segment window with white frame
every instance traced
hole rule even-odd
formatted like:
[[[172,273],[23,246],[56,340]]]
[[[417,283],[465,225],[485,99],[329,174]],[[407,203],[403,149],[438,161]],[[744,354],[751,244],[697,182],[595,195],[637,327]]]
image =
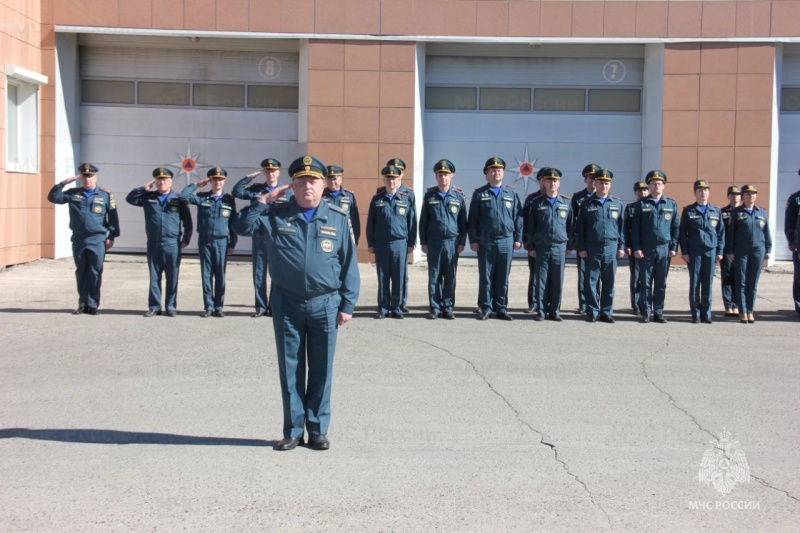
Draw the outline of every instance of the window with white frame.
[[[33,173],[38,173],[39,167],[39,141],[38,90],[40,84],[47,84],[47,77],[42,75],[14,65],[6,65],[6,170],[10,172]]]

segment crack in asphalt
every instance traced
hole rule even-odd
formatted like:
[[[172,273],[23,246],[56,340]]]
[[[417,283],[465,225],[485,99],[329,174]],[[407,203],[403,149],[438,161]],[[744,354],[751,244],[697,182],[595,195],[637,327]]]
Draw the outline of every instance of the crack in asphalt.
[[[683,413],[696,425],[698,429],[710,436],[713,440],[718,436],[703,426],[692,414],[678,404],[673,396],[654,382],[647,371],[646,362],[670,346],[671,337],[667,335],[666,343],[652,352],[640,362],[642,373],[646,380],[657,390],[662,394],[667,397],[671,405]],[[781,493],[796,502],[800,503],[800,499],[787,491],[771,484],[767,481],[751,472],[750,476],[763,486]]]
[[[442,351],[452,357],[468,364],[476,375],[485,383],[489,390],[502,400],[514,414],[519,423],[535,434],[539,436],[539,443],[549,448],[553,453],[554,459],[560,464],[564,471],[578,483],[580,484],[590,500],[604,515],[608,525],[611,529],[611,519],[608,513],[604,508],[597,500],[592,492],[584,481],[580,479],[578,475],[571,471],[568,465],[559,455],[556,445],[546,440],[543,432],[536,429],[522,417],[519,411],[513,405],[508,398],[498,391],[473,362],[466,358],[457,355],[445,348],[424,340],[419,339],[415,339],[416,341]]]

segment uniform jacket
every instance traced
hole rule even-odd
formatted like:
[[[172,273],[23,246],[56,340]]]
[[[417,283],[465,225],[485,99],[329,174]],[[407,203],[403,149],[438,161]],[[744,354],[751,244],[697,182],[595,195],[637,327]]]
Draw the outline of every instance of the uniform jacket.
[[[721,213],[722,220],[725,227],[726,238],[724,245],[725,249],[724,251],[724,255],[732,254],[732,252],[727,250],[727,236],[729,225],[731,213],[734,208],[729,204],[720,209]]]
[[[355,195],[353,192],[341,186],[339,195],[335,195],[326,187],[322,194],[322,198],[329,204],[337,206],[349,214],[352,227],[355,238],[356,244],[359,242],[361,233],[360,217]]]
[[[197,207],[197,230],[198,238],[213,238],[230,237],[228,248],[234,249],[239,237],[230,229],[236,213],[235,200],[233,196],[223,192],[219,199],[215,199],[211,191],[196,193],[197,184],[189,184],[181,191],[180,198]]]
[[[529,221],[533,202],[543,194],[541,190],[537,190],[527,196],[522,204],[521,215],[523,224],[522,241],[523,247],[527,250],[533,250],[533,236],[529,233],[530,227]]]
[[[547,196],[541,195],[532,202],[527,220],[528,228],[526,232],[529,236],[529,243],[526,247],[527,250],[547,249],[555,245],[565,245],[571,241],[574,224],[571,202],[568,197],[561,195],[556,196],[555,202],[551,205]]]
[[[588,247],[606,247],[613,246],[617,251],[624,250],[625,246],[623,231],[623,205],[618,199],[609,195],[603,204],[593,193],[581,203],[578,217],[576,242],[578,252],[587,251]]]
[[[584,201],[593,194],[584,188],[573,194],[571,198],[571,203],[573,214],[573,219],[576,225],[577,224],[580,208]],[[572,249],[576,249],[577,231],[577,226],[572,229],[573,240],[568,246]]]
[[[368,213],[366,235],[369,248],[377,245],[405,239],[408,247],[413,247],[416,243],[417,221],[416,212],[408,194],[398,191],[390,200],[385,192],[377,194],[372,198]]]
[[[415,195],[414,191],[406,186],[401,184],[397,191],[408,195],[409,201],[412,206],[416,206]],[[376,194],[385,194],[386,190],[385,186],[377,187]]]
[[[789,244],[794,244],[796,240],[796,228],[798,221],[798,214],[800,211],[800,191],[797,191],[788,197],[785,211],[784,226],[784,233]]]
[[[624,239],[626,248],[630,248],[632,241],[632,234],[633,216],[635,209],[635,205],[639,200],[629,203],[625,205],[624,215],[623,230]]]
[[[105,235],[106,240],[113,240],[120,235],[119,219],[114,197],[108,190],[96,187],[88,196],[84,188],[74,188],[64,191],[64,184],[58,183],[52,187],[48,195],[48,200],[55,204],[69,204],[70,228],[73,232],[72,241],[98,235]]]
[[[724,251],[725,243],[725,225],[722,218],[721,210],[709,203],[704,214],[700,209],[697,202],[683,208],[679,229],[679,237],[681,253],[685,255],[693,255],[715,250],[715,255],[722,256]]]
[[[134,189],[127,195],[126,200],[129,204],[144,208],[145,226],[148,241],[158,242],[179,241],[184,245],[190,242],[193,230],[193,223],[187,201],[181,199],[174,190],[170,191],[164,203],[161,203],[158,191],[145,191],[144,187],[139,187]]]
[[[771,253],[772,243],[767,211],[755,205],[751,214],[743,204],[732,211],[729,225],[727,229],[726,244],[726,253],[738,256],[749,255],[763,248],[766,253]]]
[[[466,200],[462,190],[451,186],[443,198],[437,186],[427,189],[422,201],[419,228],[420,244],[427,247],[429,241],[457,240],[458,246],[465,246],[467,234],[467,213]]]
[[[635,203],[632,225],[630,248],[634,251],[639,251],[648,248],[661,245],[668,245],[670,251],[677,252],[679,241],[679,211],[676,201],[663,195],[658,203],[653,197],[644,198]]]
[[[236,217],[234,228],[238,233],[249,235],[262,230],[266,236],[269,258],[269,272],[272,279],[272,286],[282,291],[306,300],[337,291],[341,297],[339,311],[352,315],[359,294],[360,284],[355,243],[348,213],[325,202],[321,202],[310,222],[306,221],[294,197],[287,201],[270,204],[255,203],[245,208]]]
[[[468,231],[470,243],[476,244],[499,237],[513,237],[513,242],[522,242],[522,217],[520,201],[513,187],[502,185],[498,195],[493,194],[488,183],[473,192],[468,215]]]

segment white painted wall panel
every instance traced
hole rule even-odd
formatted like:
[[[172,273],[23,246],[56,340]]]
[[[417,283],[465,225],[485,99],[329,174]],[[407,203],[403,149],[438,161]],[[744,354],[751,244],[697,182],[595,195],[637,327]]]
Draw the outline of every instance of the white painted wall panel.
[[[777,226],[773,232],[773,250],[777,260],[791,260],[791,253],[788,249],[788,244],[783,231],[785,219],[785,202],[789,195],[796,191],[800,190],[800,177],[797,170],[800,169],[800,113],[782,113],[779,120],[780,138],[778,165],[778,173],[777,202],[778,210],[776,214]],[[784,84],[786,81],[787,65],[784,61]],[[800,62],[795,67],[800,74]]]

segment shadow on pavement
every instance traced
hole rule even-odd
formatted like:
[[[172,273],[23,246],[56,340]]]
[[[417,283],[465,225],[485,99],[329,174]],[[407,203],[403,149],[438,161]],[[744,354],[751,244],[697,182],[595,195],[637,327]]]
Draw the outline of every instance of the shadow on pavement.
[[[274,447],[279,442],[257,439],[247,439],[182,435],[163,433],[135,432],[95,429],[43,429],[7,428],[0,430],[0,439],[20,438],[51,441],[96,444],[148,444],[171,445],[238,446]]]

